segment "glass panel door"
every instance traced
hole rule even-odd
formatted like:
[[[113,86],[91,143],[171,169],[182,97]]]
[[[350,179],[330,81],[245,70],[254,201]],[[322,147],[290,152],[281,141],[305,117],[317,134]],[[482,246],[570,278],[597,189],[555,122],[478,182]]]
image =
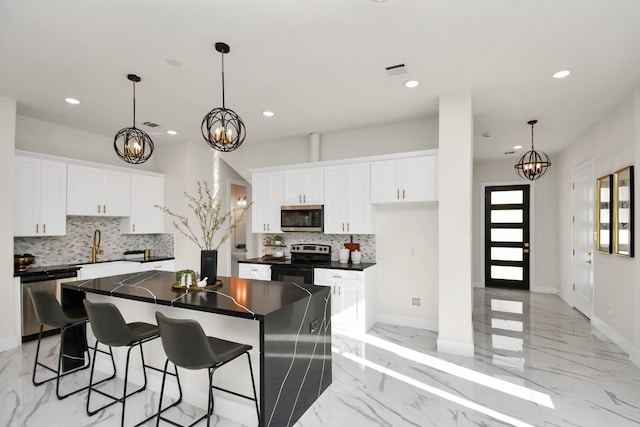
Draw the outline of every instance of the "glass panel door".
[[[529,185],[516,185],[512,186],[489,186],[485,188],[485,286],[521,289],[529,289],[529,254],[530,250],[529,239]]]

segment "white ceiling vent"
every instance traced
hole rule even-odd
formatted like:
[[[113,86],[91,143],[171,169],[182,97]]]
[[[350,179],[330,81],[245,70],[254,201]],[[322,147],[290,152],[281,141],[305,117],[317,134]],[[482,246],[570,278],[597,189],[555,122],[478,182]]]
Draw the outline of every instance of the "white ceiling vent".
[[[149,127],[154,128],[160,126],[157,124],[152,122],[146,121],[147,122],[143,122],[142,124]]]
[[[391,66],[385,68],[389,76],[392,77],[399,75],[405,74],[408,72],[406,67],[405,64],[400,64]]]

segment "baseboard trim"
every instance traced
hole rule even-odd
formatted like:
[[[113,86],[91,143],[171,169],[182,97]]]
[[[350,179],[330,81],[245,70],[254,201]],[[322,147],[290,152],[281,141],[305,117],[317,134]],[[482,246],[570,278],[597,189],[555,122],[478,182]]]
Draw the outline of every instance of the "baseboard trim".
[[[411,317],[385,313],[377,313],[376,318],[376,322],[400,326],[412,327],[432,331],[438,331],[438,321],[426,319],[422,319]]]
[[[554,294],[558,294],[559,290],[555,287],[537,286],[531,288],[530,291],[535,293]]]
[[[438,352],[442,352],[451,354],[464,356],[469,357],[474,357],[474,347],[473,343],[466,343],[442,339],[438,337],[437,342],[437,348]]]
[[[640,367],[640,350],[635,348],[631,342],[611,327],[602,319],[594,315],[591,320],[591,324],[628,354],[630,360],[636,365]]]
[[[4,352],[5,351],[14,349],[21,345],[21,339],[15,336],[11,336],[9,337],[0,338],[0,352]]]

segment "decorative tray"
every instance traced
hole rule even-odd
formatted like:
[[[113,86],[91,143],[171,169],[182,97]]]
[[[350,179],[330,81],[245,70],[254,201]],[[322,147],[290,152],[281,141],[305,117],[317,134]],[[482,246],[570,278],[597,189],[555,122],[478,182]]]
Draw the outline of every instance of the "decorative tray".
[[[189,287],[185,286],[181,286],[180,283],[176,282],[171,285],[172,289],[175,290],[199,291],[210,290],[214,290],[220,288],[223,284],[221,280],[216,280],[215,284],[204,286],[206,287],[191,286]]]

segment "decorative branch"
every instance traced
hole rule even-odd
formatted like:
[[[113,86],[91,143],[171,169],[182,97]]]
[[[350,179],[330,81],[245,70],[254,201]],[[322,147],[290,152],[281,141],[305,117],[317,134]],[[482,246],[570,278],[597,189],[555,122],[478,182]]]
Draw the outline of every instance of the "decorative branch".
[[[228,212],[221,214],[222,205],[221,201],[215,200],[211,193],[206,181],[202,182],[198,181],[197,197],[184,192],[184,196],[187,198],[189,207],[194,213],[199,226],[199,230],[194,230],[189,222],[189,218],[178,214],[166,207],[155,205],[156,208],[171,216],[175,219],[172,223],[177,230],[195,244],[202,250],[218,250],[223,243],[230,237],[232,233],[245,218],[247,211],[251,204],[241,207],[235,207]],[[214,248],[214,238],[219,231],[223,232],[222,237],[218,243]]]

